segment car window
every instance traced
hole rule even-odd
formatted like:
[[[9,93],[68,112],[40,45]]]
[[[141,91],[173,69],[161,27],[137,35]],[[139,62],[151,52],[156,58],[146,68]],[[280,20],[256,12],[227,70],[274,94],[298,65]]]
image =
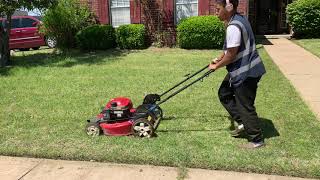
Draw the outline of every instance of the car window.
[[[23,29],[25,27],[36,27],[37,21],[34,20],[29,18],[22,18],[22,25]]]
[[[12,19],[11,24],[11,28],[20,28],[20,19]]]

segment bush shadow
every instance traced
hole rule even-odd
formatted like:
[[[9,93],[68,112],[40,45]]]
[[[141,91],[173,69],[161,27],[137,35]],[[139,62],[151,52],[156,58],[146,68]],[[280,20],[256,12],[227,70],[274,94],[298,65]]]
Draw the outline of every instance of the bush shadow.
[[[78,65],[92,65],[101,64],[106,62],[110,62],[119,60],[130,53],[134,53],[137,51],[114,49],[102,51],[88,51],[72,50],[67,52],[61,53],[54,51],[44,51],[43,50],[38,50],[34,52],[18,52],[22,54],[17,56],[12,56],[12,67],[6,67],[0,69],[0,76],[6,76],[10,75],[10,70],[14,67],[21,67],[28,68],[41,66],[46,67],[70,67]]]
[[[9,76],[10,75],[10,71],[12,67],[1,67],[0,70],[0,76]]]
[[[267,39],[268,38],[262,37],[261,38],[257,38],[256,40],[256,44],[259,45],[272,45],[274,44]]]

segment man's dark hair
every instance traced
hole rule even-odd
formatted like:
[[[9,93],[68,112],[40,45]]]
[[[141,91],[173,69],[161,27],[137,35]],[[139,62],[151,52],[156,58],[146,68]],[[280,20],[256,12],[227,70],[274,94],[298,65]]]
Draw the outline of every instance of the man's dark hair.
[[[229,0],[230,3],[233,4],[234,9],[237,9],[239,2],[239,0]],[[226,6],[226,0],[217,0],[217,3],[222,4],[225,6]]]

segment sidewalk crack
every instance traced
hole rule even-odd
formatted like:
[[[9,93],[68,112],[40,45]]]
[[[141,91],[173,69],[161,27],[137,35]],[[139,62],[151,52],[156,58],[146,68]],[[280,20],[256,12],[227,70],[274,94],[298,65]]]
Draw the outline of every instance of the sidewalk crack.
[[[29,170],[25,173],[19,178],[17,179],[20,180],[30,173],[30,172],[40,165],[44,160],[42,158],[42,160]]]

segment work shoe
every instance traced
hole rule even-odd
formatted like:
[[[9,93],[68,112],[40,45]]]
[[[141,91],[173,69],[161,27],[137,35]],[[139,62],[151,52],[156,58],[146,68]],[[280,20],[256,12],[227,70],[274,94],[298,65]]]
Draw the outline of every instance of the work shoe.
[[[245,125],[241,124],[234,130],[230,131],[230,133],[232,137],[237,137],[241,136],[244,131],[244,126]]]
[[[240,148],[247,149],[255,149],[260,148],[266,145],[265,144],[263,141],[259,141],[261,142],[250,142],[246,144],[239,145]]]

